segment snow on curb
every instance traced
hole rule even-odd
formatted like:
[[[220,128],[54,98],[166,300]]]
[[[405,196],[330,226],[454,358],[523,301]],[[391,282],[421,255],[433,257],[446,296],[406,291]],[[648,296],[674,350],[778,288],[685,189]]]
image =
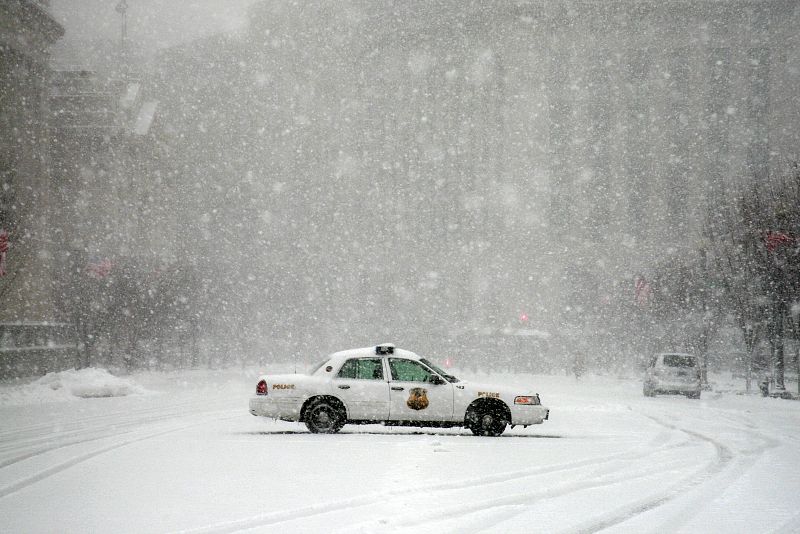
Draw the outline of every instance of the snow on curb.
[[[146,391],[134,382],[113,375],[104,369],[92,368],[77,370],[70,370],[54,373],[50,373],[32,382],[27,384],[0,389],[0,405],[22,405],[71,400],[78,398],[120,397],[135,394],[141,394]]]

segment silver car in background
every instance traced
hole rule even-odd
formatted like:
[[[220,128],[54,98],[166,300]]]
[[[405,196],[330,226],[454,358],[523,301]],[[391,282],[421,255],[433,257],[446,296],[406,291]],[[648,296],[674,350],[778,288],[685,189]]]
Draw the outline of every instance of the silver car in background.
[[[668,393],[683,394],[690,398],[700,398],[701,390],[701,373],[699,359],[693,355],[685,353],[661,353],[652,357],[646,370],[643,388],[644,396],[652,397],[659,393]]]

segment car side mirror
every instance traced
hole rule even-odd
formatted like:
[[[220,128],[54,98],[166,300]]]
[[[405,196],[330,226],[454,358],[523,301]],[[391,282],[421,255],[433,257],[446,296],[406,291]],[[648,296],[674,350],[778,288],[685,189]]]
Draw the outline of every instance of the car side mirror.
[[[446,381],[437,375],[430,375],[429,380],[428,378],[429,383],[436,385],[442,385],[446,383]]]

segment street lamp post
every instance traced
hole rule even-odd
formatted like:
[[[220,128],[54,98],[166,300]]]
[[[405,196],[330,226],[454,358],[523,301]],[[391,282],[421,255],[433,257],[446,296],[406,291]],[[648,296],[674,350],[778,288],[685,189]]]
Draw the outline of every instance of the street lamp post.
[[[124,82],[127,77],[127,53],[126,49],[127,27],[127,23],[126,14],[128,7],[126,0],[120,0],[116,6],[116,10],[121,16],[121,26],[120,49],[121,75]]]

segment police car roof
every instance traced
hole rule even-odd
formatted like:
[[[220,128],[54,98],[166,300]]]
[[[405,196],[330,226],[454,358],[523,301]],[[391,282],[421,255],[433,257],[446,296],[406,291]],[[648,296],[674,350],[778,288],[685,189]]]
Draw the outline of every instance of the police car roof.
[[[421,359],[421,357],[415,353],[407,350],[397,348],[393,348],[392,354],[377,354],[376,346],[352,349],[335,352],[329,356],[329,361],[340,361],[351,358],[371,357],[394,356],[415,360]]]

